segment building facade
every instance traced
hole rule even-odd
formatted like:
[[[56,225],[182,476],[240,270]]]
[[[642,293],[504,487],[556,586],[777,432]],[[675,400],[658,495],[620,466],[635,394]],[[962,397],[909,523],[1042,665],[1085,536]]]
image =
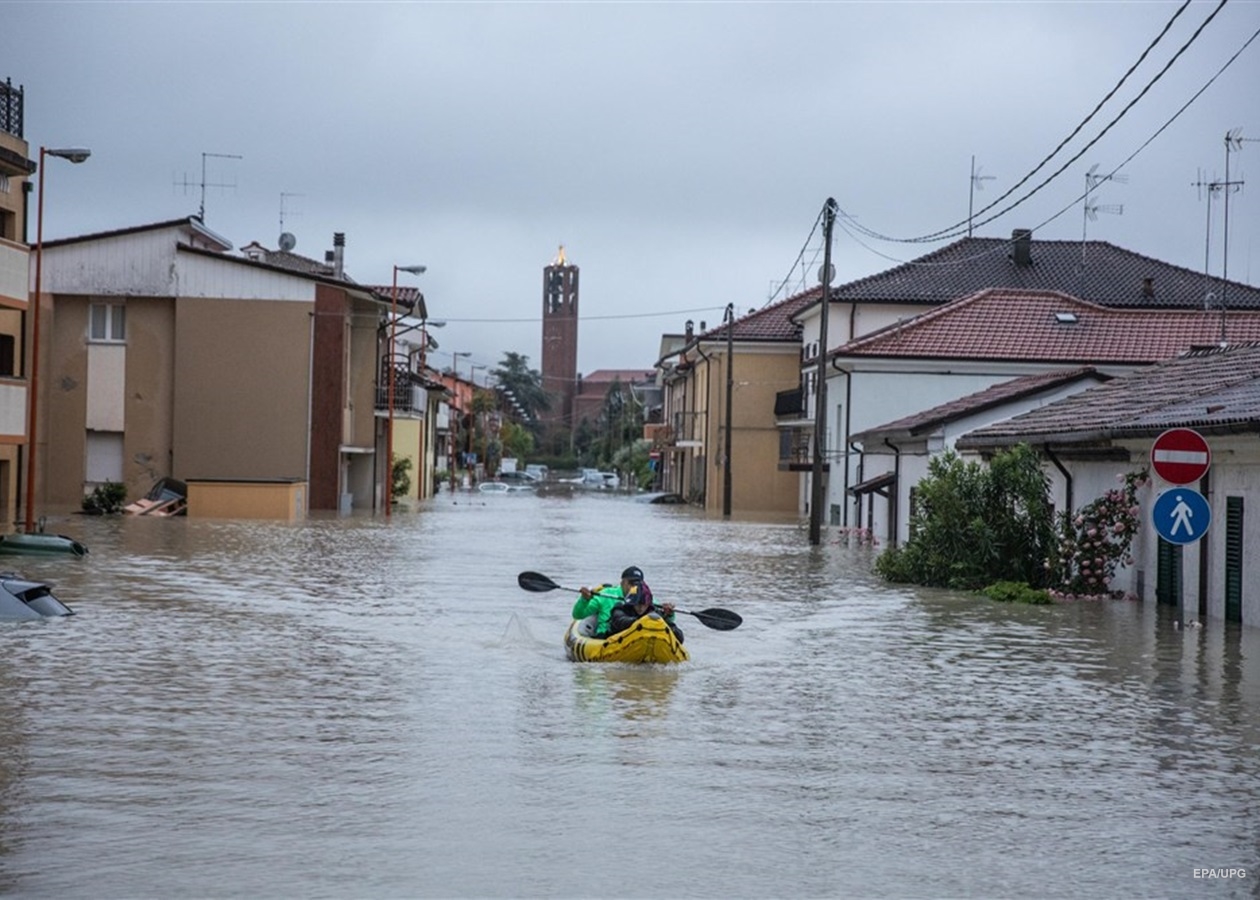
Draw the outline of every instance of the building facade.
[[[50,507],[78,507],[84,494],[106,481],[124,483],[128,497],[141,497],[160,477],[209,481],[306,482],[310,509],[344,512],[379,508],[386,474],[379,462],[384,435],[376,410],[382,320],[388,301],[333,274],[302,272],[230,253],[231,244],[193,217],[46,243],[44,250],[45,353],[42,357],[37,497]]]

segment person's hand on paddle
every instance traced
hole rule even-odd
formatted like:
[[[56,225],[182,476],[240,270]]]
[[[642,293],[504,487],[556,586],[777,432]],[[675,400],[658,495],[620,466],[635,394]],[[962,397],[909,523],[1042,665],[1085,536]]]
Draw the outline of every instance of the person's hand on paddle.
[[[592,592],[590,588],[586,586],[579,587],[579,593],[582,598],[588,600],[592,597]]]
[[[675,609],[674,603],[666,603],[660,604],[660,610],[665,617],[668,617],[674,613]]]

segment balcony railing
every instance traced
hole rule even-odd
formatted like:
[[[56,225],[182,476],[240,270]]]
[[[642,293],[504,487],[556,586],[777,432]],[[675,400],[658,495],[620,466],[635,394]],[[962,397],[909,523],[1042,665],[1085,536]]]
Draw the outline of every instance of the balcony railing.
[[[417,383],[417,379],[410,370],[408,364],[400,364],[394,369],[393,402],[393,410],[395,414],[425,415],[427,403],[427,391]],[[389,412],[389,369],[385,365],[382,370],[382,376],[378,383],[376,394],[376,410]]]
[[[20,86],[15,89],[8,78],[4,83],[0,83],[0,131],[4,132],[19,138],[23,138],[23,90]]]

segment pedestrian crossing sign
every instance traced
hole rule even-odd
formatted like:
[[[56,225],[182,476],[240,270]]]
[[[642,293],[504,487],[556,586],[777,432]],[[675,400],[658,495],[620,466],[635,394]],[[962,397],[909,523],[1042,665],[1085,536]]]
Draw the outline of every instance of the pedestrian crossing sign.
[[[1191,488],[1180,486],[1165,491],[1156,500],[1152,508],[1152,520],[1157,533],[1167,542],[1180,545],[1193,543],[1203,537],[1211,523],[1212,513],[1210,505],[1201,493]]]

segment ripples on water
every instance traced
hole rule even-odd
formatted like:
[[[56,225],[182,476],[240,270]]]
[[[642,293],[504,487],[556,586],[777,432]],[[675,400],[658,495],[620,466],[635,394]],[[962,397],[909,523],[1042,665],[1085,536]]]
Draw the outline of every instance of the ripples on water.
[[[70,518],[59,525],[92,547],[86,560],[9,559],[24,575],[51,580],[77,617],[0,631],[0,892],[33,897],[1122,897],[1249,896],[1256,881],[1260,814],[1260,643],[1252,629],[1175,630],[1159,610],[1130,603],[1008,608],[971,595],[890,587],[870,576],[871,550],[810,546],[799,526],[706,520],[692,510],[649,506],[618,497],[442,496],[416,513],[299,524]],[[681,615],[693,661],[672,669],[568,664],[560,643],[572,595],[523,593],[515,575],[531,568],[570,586],[614,579],[627,564],[642,565],[658,597],[692,610],[721,605],[745,616],[740,630],[716,633]],[[1245,880],[1196,880],[1194,868],[1247,867]]]

